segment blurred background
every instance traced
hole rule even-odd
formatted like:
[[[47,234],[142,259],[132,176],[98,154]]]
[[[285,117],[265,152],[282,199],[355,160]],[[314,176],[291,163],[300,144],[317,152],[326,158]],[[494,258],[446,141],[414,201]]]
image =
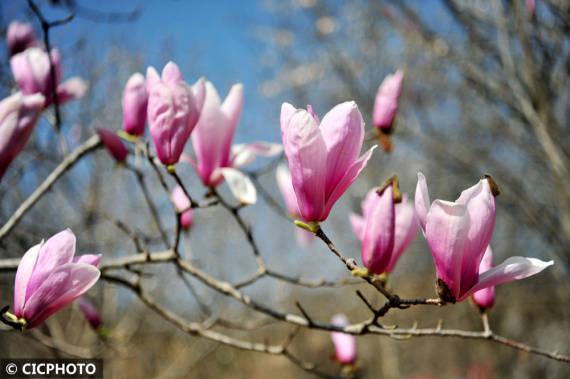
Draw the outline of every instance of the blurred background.
[[[404,84],[392,140],[395,148],[391,154],[377,149],[367,167],[333,209],[323,228],[343,253],[360,261],[360,245],[347,220],[350,212],[360,213],[360,204],[369,189],[398,172],[401,189],[413,197],[418,170],[426,175],[431,197],[451,200],[490,172],[502,188],[492,242],[496,264],[516,254],[555,261],[555,265],[534,278],[497,287],[497,301],[489,316],[492,329],[502,336],[568,355],[570,294],[569,268],[570,212],[569,138],[570,2],[563,0],[487,0],[365,1],[286,0],[230,1],[100,1],[53,0],[36,2],[49,21],[75,14],[73,21],[50,30],[51,44],[62,52],[63,79],[77,75],[89,81],[89,91],[81,100],[62,106],[63,132],[71,150],[84,142],[99,124],[118,130],[122,124],[121,93],[130,74],[153,66],[160,70],[170,59],[179,65],[188,84],[203,76],[215,85],[223,99],[233,83],[244,83],[245,104],[234,142],[241,143],[261,140],[280,143],[279,112],[284,100],[300,108],[310,103],[320,117],[341,101],[355,100],[366,122],[366,130],[371,132],[374,97],[383,78],[397,69],[404,70]],[[91,331],[74,304],[56,315],[34,333],[0,330],[2,358],[88,356],[104,357],[106,377],[312,377],[284,358],[242,351],[184,334],[149,310],[131,292],[102,280],[87,294],[100,310],[112,336],[103,342]],[[164,248],[133,173],[117,167],[104,150],[88,156],[58,181],[0,244],[0,258],[20,258],[29,247],[69,226],[77,235],[79,253],[102,252],[104,260],[136,253],[134,244],[112,221],[118,219],[143,235],[152,251]],[[358,338],[360,374],[364,377],[409,378],[466,377],[568,378],[569,365],[518,351],[493,342],[430,337],[396,340],[380,336],[366,336]],[[280,343],[292,329],[249,309],[189,278],[196,293],[191,295],[168,264],[143,268],[145,285],[161,303],[190,321],[204,320],[204,308],[229,322],[220,331],[252,341]],[[267,266],[281,273],[312,280],[340,281],[351,276],[320,240],[304,247],[296,244],[294,224],[277,213],[265,196],[257,204],[243,210]],[[210,275],[234,283],[253,274],[257,268],[245,236],[224,208],[197,209],[191,231],[182,237],[185,256]],[[297,313],[294,301],[300,301],[315,320],[329,321],[335,313],[346,313],[352,323],[366,319],[370,313],[353,291],[360,289],[378,307],[385,299],[363,284],[332,288],[304,288],[265,277],[242,291],[284,312]],[[48,114],[39,122],[23,153],[12,164],[0,183],[0,224],[4,222],[61,161],[61,151]],[[420,232],[390,277],[390,286],[402,298],[433,297],[435,273],[428,245]],[[468,301],[443,308],[419,307],[404,311],[392,310],[383,321],[386,325],[435,327],[441,319],[445,328],[481,330],[481,320]],[[303,329],[291,344],[292,351],[330,374],[338,373],[338,365],[329,358],[334,351],[328,333]],[[41,26],[24,1],[0,2],[0,35],[12,20],[31,22],[41,39]],[[175,224],[171,206],[153,175],[145,178],[166,230],[173,236]],[[0,44],[0,97],[5,98],[15,89],[4,38]],[[207,193],[191,166],[181,163],[176,167],[191,194],[200,200]],[[256,184],[282,205],[273,170],[266,170]],[[14,272],[0,274],[0,305],[12,303]],[[247,169],[252,172],[268,165],[268,159],[259,159]],[[219,191],[229,200],[232,196],[224,183]]]

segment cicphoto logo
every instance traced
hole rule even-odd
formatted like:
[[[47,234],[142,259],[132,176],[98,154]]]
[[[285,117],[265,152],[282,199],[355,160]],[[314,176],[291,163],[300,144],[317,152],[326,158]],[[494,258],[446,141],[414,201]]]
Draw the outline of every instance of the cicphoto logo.
[[[5,378],[99,378],[103,378],[103,363],[101,359],[70,359],[66,360],[58,359],[49,360],[15,359],[2,359],[0,362],[0,377]]]

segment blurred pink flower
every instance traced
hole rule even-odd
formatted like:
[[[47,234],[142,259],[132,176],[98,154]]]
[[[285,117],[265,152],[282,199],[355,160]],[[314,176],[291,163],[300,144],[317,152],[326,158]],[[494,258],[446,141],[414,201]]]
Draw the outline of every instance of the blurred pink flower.
[[[103,144],[111,155],[114,157],[117,162],[124,162],[128,155],[128,151],[120,137],[113,131],[107,128],[99,126],[95,128],[102,141]]]
[[[150,134],[154,144],[157,156],[164,165],[172,165],[178,162],[186,143],[198,120],[204,101],[204,84],[201,78],[193,87],[189,87],[184,81],[178,66],[174,62],[170,62],[164,67],[161,78],[153,67],[147,68],[146,85],[148,96],[147,110]]]
[[[41,93],[46,99],[45,108],[53,103],[52,77],[51,79],[50,61],[48,53],[39,47],[31,47],[13,56],[10,60],[11,69],[17,83],[23,93],[29,95],[37,93]],[[73,77],[60,84],[61,74],[61,69],[60,56],[57,49],[52,49],[50,54],[54,67],[56,89],[59,103],[62,104],[68,101],[82,97],[85,93],[87,89],[87,85],[80,77]]]
[[[300,109],[295,109],[291,104],[283,103],[281,110],[281,132],[285,153],[292,177],[292,182],[301,216],[307,221],[324,221],[328,216],[334,204],[353,182],[365,166],[371,156],[374,147],[358,158],[363,141],[364,127],[364,122],[355,102],[346,102],[336,106],[324,116],[322,123],[314,114],[310,106],[307,111]]]
[[[84,297],[79,297],[78,304],[79,308],[89,323],[91,327],[95,330],[97,330],[103,326],[102,320],[98,310],[89,300]]]
[[[6,34],[6,43],[8,47],[10,57],[11,56],[21,52],[28,48],[36,45],[36,37],[32,25],[28,23],[16,21],[12,21],[9,25]]]
[[[373,122],[376,127],[386,132],[390,131],[394,119],[398,108],[399,98],[401,93],[403,78],[404,76],[402,70],[397,70],[394,74],[388,75],[383,81],[378,90],[375,101],[373,115]]]
[[[83,255],[74,258],[76,241],[74,234],[71,230],[67,229],[51,237],[48,241],[34,246],[27,251],[19,263],[15,279],[14,302],[15,316],[20,320],[25,320],[26,328],[33,328],[39,325],[53,314],[82,295],[93,286],[100,276],[100,272],[96,267],[100,260],[101,255]]]
[[[140,136],[144,135],[144,131],[147,118],[147,109],[148,97],[145,83],[145,79],[143,75],[137,72],[130,77],[126,84],[123,96],[123,128],[128,134]]]
[[[340,332],[332,332],[331,336],[335,349],[335,355],[337,360],[341,363],[345,364],[349,364],[355,362],[357,354],[357,349],[356,338],[352,335]],[[348,320],[346,316],[341,314],[333,316],[332,323],[333,325],[341,327],[348,325]]]
[[[44,97],[40,94],[25,96],[18,92],[4,99],[0,103],[0,180],[11,163],[23,149],[32,132],[44,105]]]
[[[172,198],[175,204],[179,211],[181,211],[191,206],[191,204],[189,199],[186,195],[181,187],[178,185],[172,190]],[[193,222],[193,213],[192,209],[188,209],[182,213],[180,217],[181,225],[182,229],[189,229]]]
[[[362,259],[365,267],[375,274],[388,273],[392,271],[401,255],[414,239],[419,226],[413,205],[408,203],[406,195],[402,196],[402,202],[394,204],[391,184],[384,191],[382,195],[378,195],[375,189],[370,190],[362,204],[362,211],[363,217],[350,213],[350,222],[353,230],[362,243]]]
[[[533,275],[552,265],[554,261],[546,262],[534,258],[516,257],[509,258],[503,263],[479,275],[479,268],[484,254],[489,244],[494,226],[496,209],[495,198],[488,178],[483,179],[474,186],[463,191],[458,199],[454,202],[435,200],[431,206],[426,181],[422,173],[418,173],[418,181],[415,200],[416,213],[432,253],[436,268],[440,298],[450,302],[461,301],[482,289]]]

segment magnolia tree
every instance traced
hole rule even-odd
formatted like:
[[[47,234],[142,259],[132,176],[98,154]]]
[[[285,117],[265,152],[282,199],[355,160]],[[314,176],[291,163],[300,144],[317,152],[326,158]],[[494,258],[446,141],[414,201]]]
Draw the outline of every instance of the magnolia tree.
[[[66,102],[79,98],[90,101],[86,81],[75,77],[62,82],[61,57],[49,42],[50,29],[71,20],[49,21],[31,1],[30,6],[42,23],[44,40],[39,42],[31,25],[14,20],[9,26],[5,38],[11,55],[9,63],[15,84],[13,94],[0,101],[0,180],[10,173],[33,133],[39,117],[53,114],[53,129],[48,132],[59,137],[60,161],[2,223],[0,241],[9,244],[17,257],[0,260],[3,278],[13,278],[13,302],[2,308],[3,335],[11,333],[23,341],[29,336],[68,355],[93,357],[105,356],[103,351],[70,344],[66,332],[54,333],[46,324],[74,301],[100,339],[90,344],[113,350],[122,329],[100,315],[106,299],[93,304],[92,287],[123,288],[140,300],[137,313],[154,314],[185,333],[237,349],[282,357],[302,369],[320,376],[359,376],[368,363],[358,356],[360,335],[409,339],[422,336],[437,338],[464,338],[465,349],[470,350],[470,339],[483,340],[492,350],[496,344],[567,363],[570,358],[548,346],[535,347],[509,339],[490,325],[487,315],[495,303],[495,286],[537,274],[555,263],[530,256],[512,256],[495,265],[491,246],[496,214],[501,208],[500,177],[472,177],[472,186],[463,190],[455,201],[430,199],[426,177],[418,171],[415,193],[403,194],[397,173],[389,178],[375,178],[378,184],[361,195],[361,214],[330,214],[336,204],[366,168],[372,176],[371,156],[398,148],[390,139],[405,76],[401,69],[388,76],[370,96],[372,125],[367,129],[358,103],[350,100],[331,106],[327,113],[286,103],[280,104],[280,118],[266,123],[280,125],[281,141],[232,144],[244,105],[243,85],[236,83],[222,101],[213,83],[202,77],[190,86],[177,63],[167,62],[160,75],[154,67],[148,67],[145,74],[133,73],[124,85],[122,101],[122,127],[97,125],[92,135],[69,151],[60,113]],[[134,175],[143,194],[136,210],[139,224],[108,216],[108,221],[123,233],[122,249],[73,256],[84,244],[54,208],[55,235],[33,235],[34,244],[20,243],[13,236],[32,209],[46,200],[44,195],[68,174],[68,170],[86,160],[101,147],[108,152],[106,160],[116,162],[117,169],[105,175],[126,171]],[[342,281],[314,280],[327,274],[315,267],[310,271],[315,277],[305,277],[297,271],[302,262],[277,271],[268,259],[255,225],[248,220],[248,210],[263,206],[257,193],[296,229],[297,243],[312,251],[319,242],[346,272]],[[358,315],[340,315],[346,295],[334,297],[338,311],[316,318],[310,302],[291,301],[280,291],[267,287],[262,295],[250,294],[246,288],[267,279],[314,289],[330,287],[359,286],[353,297],[360,300]],[[435,276],[423,285],[436,288],[432,298],[399,295],[400,289],[391,285],[390,276],[414,239],[424,237],[434,262]],[[190,252],[188,231],[201,222],[229,245],[248,242],[255,273],[234,269],[241,278],[231,281],[200,265],[201,255],[221,254],[214,258],[222,266],[224,259],[213,240],[202,241],[202,250]],[[383,321],[388,312],[397,314],[421,307],[423,315],[439,308],[453,314],[454,304],[470,300],[483,325],[475,330],[390,325]],[[337,368],[323,368],[314,357],[327,352],[314,352],[306,356],[296,353],[293,346],[300,330],[330,333]],[[213,310],[195,284],[242,304],[247,311],[231,321]],[[162,298],[179,281],[203,314],[196,316],[184,310],[185,300],[174,306]],[[337,236],[326,225],[331,217],[344,218],[344,223],[361,245],[337,248]],[[279,341],[260,340],[251,329],[261,328],[269,320],[287,331]],[[263,187],[262,174],[273,178],[283,197]],[[267,160],[256,170],[243,169],[259,155]],[[174,268],[170,275],[148,272],[159,264]],[[210,222],[207,213],[225,209],[224,219]],[[201,184],[181,174],[192,166]],[[236,224],[241,235],[224,232],[230,222]],[[120,198],[127,189],[119,187],[114,191]],[[250,324],[257,314],[266,321]],[[156,204],[166,200],[169,210]],[[283,296],[282,303],[269,300]],[[378,139],[381,149],[372,144]]]

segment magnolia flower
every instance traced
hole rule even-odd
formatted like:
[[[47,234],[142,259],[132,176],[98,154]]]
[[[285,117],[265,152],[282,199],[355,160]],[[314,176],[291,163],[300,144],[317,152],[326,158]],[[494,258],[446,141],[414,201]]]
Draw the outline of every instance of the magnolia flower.
[[[45,98],[40,94],[25,96],[18,92],[0,102],[0,180],[11,163],[23,149],[32,132],[44,105]]]
[[[123,129],[128,133],[132,135],[142,136],[144,133],[144,129],[147,117],[147,107],[148,99],[144,76],[137,72],[130,77],[125,87],[122,104],[123,108]]]
[[[184,81],[178,66],[174,62],[170,62],[164,67],[161,78],[153,67],[147,68],[146,83],[148,95],[148,102],[147,109],[150,135],[153,141],[158,158],[165,165],[172,165],[178,162],[186,143],[198,120],[204,100],[204,84],[202,78],[190,88]]]
[[[93,286],[100,276],[100,272],[96,267],[100,260],[101,256],[91,254],[74,257],[75,252],[76,238],[71,230],[66,229],[47,240],[29,249],[20,261],[16,274],[14,296],[14,315],[21,324],[28,328],[33,328],[39,325],[50,316],[82,295]]]
[[[255,188],[249,179],[238,169],[253,161],[256,155],[271,156],[278,154],[281,150],[281,145],[259,142],[232,146],[232,142],[243,107],[243,88],[242,84],[233,85],[223,103],[212,83],[208,81],[205,86],[205,102],[198,123],[192,137],[192,143],[196,156],[195,160],[187,155],[182,158],[192,164],[205,186],[215,187],[226,180],[232,192],[241,203],[250,204],[256,202],[256,193]]]
[[[340,332],[332,332],[331,336],[335,349],[335,357],[340,363],[347,364],[354,363],[355,359],[356,361],[357,349],[356,338],[352,335]],[[332,323],[333,325],[341,327],[348,325],[348,320],[346,316],[341,314],[333,316]]]
[[[383,191],[380,196],[375,189],[370,190],[362,204],[362,217],[353,213],[349,215],[352,228],[362,243],[362,258],[364,266],[370,271],[376,274],[392,271],[401,255],[414,239],[419,226],[413,205],[408,203],[406,194],[402,196],[402,202],[394,204],[392,184]]]
[[[324,116],[321,123],[308,105],[308,111],[296,109],[290,104],[286,103],[282,105],[280,121],[283,144],[292,177],[292,182],[301,216],[309,222],[318,221],[324,221],[328,216],[334,204],[348,188],[366,165],[375,146],[358,159],[358,155],[363,144],[364,122],[356,104],[352,102],[346,102],[336,106]]]
[[[97,330],[103,327],[103,323],[100,315],[97,309],[89,300],[84,297],[79,297],[78,304],[79,308],[84,315],[91,327],[95,330]]]
[[[128,155],[128,151],[120,137],[113,131],[107,128],[101,127],[95,127],[96,131],[101,139],[103,144],[111,155],[114,157],[117,162],[124,162]]]
[[[492,308],[495,302],[495,286],[490,286],[474,293],[472,297],[475,303],[483,310]],[[486,250],[481,261],[479,268],[479,276],[493,267],[493,256],[492,251],[490,245],[489,245]]]
[[[516,257],[509,258],[500,265],[479,274],[480,265],[491,238],[495,220],[495,195],[498,195],[498,186],[489,176],[473,186],[463,191],[458,199],[454,202],[435,200],[431,206],[425,177],[419,172],[415,201],[416,213],[433,255],[437,273],[439,294],[442,300],[452,302],[461,301],[480,290],[503,283],[528,277],[535,274],[552,265],[553,261],[545,262],[534,258]]]
[[[284,199],[287,211],[290,217],[296,219],[302,218],[299,212],[296,196],[293,188],[291,175],[286,165],[280,164],[276,170],[276,177],[278,186]],[[308,246],[314,238],[314,234],[301,228],[296,228],[296,238],[298,243],[302,246]]]
[[[12,21],[9,25],[6,34],[6,44],[7,44],[10,56],[21,52],[30,47],[36,45],[36,37],[33,28],[31,24],[17,21]]]
[[[390,132],[391,128],[398,106],[399,98],[401,93],[403,78],[404,76],[402,70],[397,70],[394,74],[388,75],[383,81],[378,90],[375,101],[373,115],[373,122],[376,127],[386,132]]]
[[[184,192],[184,190],[178,185],[172,190],[172,198],[178,211],[182,211],[188,209],[180,215],[180,220],[182,229],[189,229],[192,224],[193,220],[193,212],[189,208],[191,204],[189,199]]]
[[[45,107],[49,106],[53,101],[53,96],[51,72],[50,67],[50,59],[47,52],[38,47],[31,47],[20,53],[14,55],[10,60],[11,69],[17,83],[23,93],[29,95],[37,93],[41,93],[46,99]],[[60,56],[57,49],[53,49],[50,53],[54,68],[55,79],[58,101],[61,104],[73,99],[81,98],[87,90],[87,85],[81,78],[75,77],[71,78],[60,84],[61,74],[61,69]]]

